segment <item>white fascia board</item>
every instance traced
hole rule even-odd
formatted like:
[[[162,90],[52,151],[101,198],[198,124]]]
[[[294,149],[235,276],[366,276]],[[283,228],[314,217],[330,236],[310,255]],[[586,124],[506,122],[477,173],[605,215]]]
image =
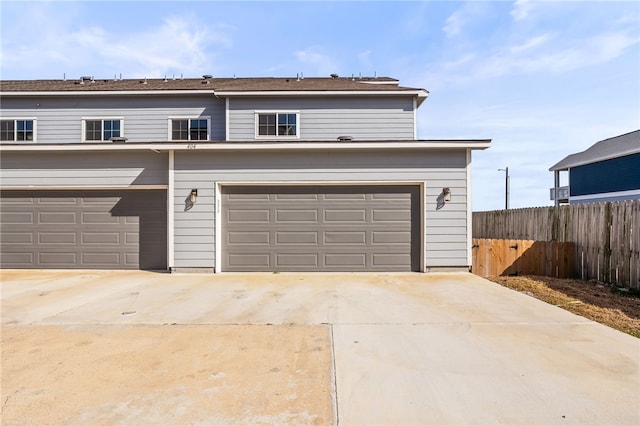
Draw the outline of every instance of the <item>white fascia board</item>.
[[[197,143],[193,142],[171,143],[139,143],[105,144],[89,144],[83,143],[59,145],[55,144],[41,144],[37,145],[15,144],[0,146],[0,152],[29,151],[33,152],[44,151],[135,151],[150,150],[156,152],[160,152],[173,150],[178,151],[233,151],[256,150],[324,150],[328,149],[345,150],[406,149],[476,149],[483,150],[489,148],[491,144],[491,140],[473,140],[465,141],[461,140],[449,141],[401,141],[397,142],[381,141],[360,142],[356,143],[348,142],[236,142]]]
[[[20,92],[0,92],[0,97],[21,96],[102,96],[109,95],[113,96],[126,95],[192,95],[196,94],[205,95],[215,95],[213,88],[208,90],[156,90],[124,91],[42,91]]]
[[[375,90],[371,91],[367,90],[328,90],[324,91],[320,90],[308,90],[306,91],[216,91],[216,95],[221,97],[232,96],[249,96],[253,97],[258,96],[335,96],[346,95],[350,96],[359,95],[382,95],[386,96],[391,95],[409,95],[427,98],[428,94],[427,90]]]
[[[166,190],[169,185],[22,185],[18,186],[14,185],[0,185],[0,189],[5,190]]]

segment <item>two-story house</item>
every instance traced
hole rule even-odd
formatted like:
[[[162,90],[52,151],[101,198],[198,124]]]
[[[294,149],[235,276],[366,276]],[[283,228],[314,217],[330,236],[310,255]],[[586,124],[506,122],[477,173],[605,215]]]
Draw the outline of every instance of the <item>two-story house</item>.
[[[193,79],[99,79],[0,81],[1,229],[1,266],[5,268],[133,268],[176,271],[428,271],[443,269],[467,270],[471,264],[471,150],[489,148],[490,140],[416,140],[416,111],[429,94],[425,89],[402,87],[392,78],[203,78]]]
[[[554,187],[550,189],[550,197],[556,206],[565,203],[572,204],[640,199],[640,129],[628,133],[603,140],[596,143],[584,151],[569,155],[548,169],[554,172]],[[561,185],[562,178],[561,173],[567,173],[568,185]]]

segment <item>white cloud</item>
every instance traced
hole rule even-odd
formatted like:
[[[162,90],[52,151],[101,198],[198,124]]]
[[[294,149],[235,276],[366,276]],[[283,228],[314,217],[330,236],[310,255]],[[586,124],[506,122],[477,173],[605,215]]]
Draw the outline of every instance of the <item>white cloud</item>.
[[[520,44],[511,46],[509,50],[513,53],[518,53],[538,47],[548,42],[553,37],[549,34],[543,34],[543,35],[532,37]]]
[[[450,38],[460,36],[476,27],[481,30],[486,20],[491,16],[490,11],[494,8],[489,2],[471,1],[467,1],[447,18],[442,29],[446,36]]]
[[[520,21],[524,20],[528,18],[533,6],[529,0],[516,0],[510,13],[515,21]]]
[[[24,32],[19,25],[3,25],[2,58],[3,78],[61,78],[64,72],[70,77],[82,75],[94,75],[99,78],[110,77],[121,72],[125,78],[152,77],[183,73],[190,76],[202,73],[214,73],[217,53],[232,46],[231,32],[233,28],[223,25],[202,25],[194,15],[169,16],[157,25],[149,25],[133,31],[120,31],[117,26],[87,25],[81,21],[78,25],[69,20],[58,20],[57,16],[65,15],[65,10],[59,10],[49,4],[37,4],[49,11],[45,13],[37,8],[25,9],[25,14],[31,19],[30,31]],[[8,77],[15,73],[20,75]],[[30,76],[29,71],[36,75]]]
[[[640,37],[620,31],[600,34],[580,39],[575,39],[568,43],[564,43],[560,40],[550,46],[549,41],[558,39],[548,34],[532,37],[523,42],[504,45],[482,55],[477,53],[463,53],[458,57],[442,63],[426,76],[431,86],[445,86],[449,84],[466,85],[489,79],[512,75],[549,74],[564,73],[610,61],[624,54],[626,50],[640,42]]]
[[[465,21],[462,11],[456,11],[447,18],[444,27],[442,28],[445,33],[448,37],[453,37],[460,34]]]

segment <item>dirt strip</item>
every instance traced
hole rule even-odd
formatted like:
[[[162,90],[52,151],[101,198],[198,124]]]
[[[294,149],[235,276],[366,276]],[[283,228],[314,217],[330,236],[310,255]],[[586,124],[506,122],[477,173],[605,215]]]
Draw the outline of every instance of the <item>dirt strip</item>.
[[[2,425],[173,424],[301,424],[324,425],[333,423],[331,352],[328,326],[215,325],[195,326],[170,325],[160,326],[20,326],[1,327]]]

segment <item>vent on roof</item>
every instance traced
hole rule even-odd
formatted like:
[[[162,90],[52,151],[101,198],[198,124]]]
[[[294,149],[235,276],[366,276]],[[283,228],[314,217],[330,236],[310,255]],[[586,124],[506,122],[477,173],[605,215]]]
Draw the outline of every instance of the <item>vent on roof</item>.
[[[333,73],[329,75],[332,79],[336,79],[340,76],[337,74]]]
[[[206,74],[202,76],[204,80],[205,79],[212,79],[212,75]]]
[[[351,136],[339,136],[338,135],[337,140],[342,141],[352,141],[353,139],[353,137]]]

